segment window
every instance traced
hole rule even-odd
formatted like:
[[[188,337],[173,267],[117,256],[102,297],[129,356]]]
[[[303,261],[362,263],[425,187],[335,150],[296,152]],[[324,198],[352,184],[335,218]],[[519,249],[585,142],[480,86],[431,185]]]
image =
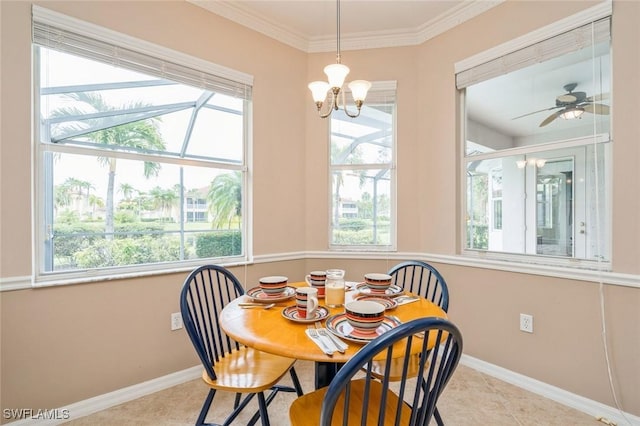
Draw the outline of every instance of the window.
[[[368,249],[389,250],[395,247],[395,174],[394,169],[395,137],[395,82],[375,82],[370,90],[359,117],[354,119],[350,118],[341,110],[333,112],[330,123],[331,129],[330,154],[331,199],[330,206],[330,247],[338,249]]]
[[[175,266],[177,261],[186,266],[204,258],[220,261],[239,261],[247,259],[247,174],[248,120],[251,103],[251,77],[99,28],[86,29],[85,24],[34,6],[34,68],[38,195],[36,200],[38,222],[37,251],[39,280],[78,276],[91,269],[103,275]]]
[[[602,5],[584,15],[591,17],[586,22],[574,23],[550,37],[547,29],[527,37],[540,41],[531,41],[524,49],[522,39],[512,43],[518,49],[500,48],[507,52],[489,59],[490,52],[458,65],[456,78],[465,106],[464,170],[466,222],[463,227],[465,253],[469,255],[482,254],[511,260],[514,256],[528,256],[528,261],[591,268],[595,262],[610,262],[610,205],[611,95],[610,8]],[[577,16],[572,21],[585,21],[585,16]]]

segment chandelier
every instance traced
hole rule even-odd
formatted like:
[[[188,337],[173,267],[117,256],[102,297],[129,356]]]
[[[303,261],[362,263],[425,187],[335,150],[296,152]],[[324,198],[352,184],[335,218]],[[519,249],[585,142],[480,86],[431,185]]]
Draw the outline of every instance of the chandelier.
[[[338,110],[341,107],[348,116],[352,118],[358,117],[368,91],[371,86],[370,82],[363,80],[356,80],[349,83],[348,86],[351,91],[357,110],[355,114],[350,113],[347,109],[345,98],[345,94],[342,89],[345,79],[349,72],[349,68],[341,63],[340,46],[340,0],[337,0],[337,30],[336,63],[325,66],[324,71],[328,78],[328,83],[323,81],[314,81],[308,85],[311,92],[319,114],[321,118],[327,118],[334,110]],[[322,109],[324,101],[330,97],[330,107],[324,113]]]

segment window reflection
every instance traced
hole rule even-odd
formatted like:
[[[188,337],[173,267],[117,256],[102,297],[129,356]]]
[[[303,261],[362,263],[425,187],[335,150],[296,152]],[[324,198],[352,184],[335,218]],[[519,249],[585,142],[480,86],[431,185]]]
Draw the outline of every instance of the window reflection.
[[[607,191],[610,162],[610,139],[611,107],[609,17],[548,39],[505,56],[458,73],[456,79],[465,103],[465,120],[466,208],[465,241],[467,250],[590,260],[609,260],[608,238],[610,226],[609,200]]]

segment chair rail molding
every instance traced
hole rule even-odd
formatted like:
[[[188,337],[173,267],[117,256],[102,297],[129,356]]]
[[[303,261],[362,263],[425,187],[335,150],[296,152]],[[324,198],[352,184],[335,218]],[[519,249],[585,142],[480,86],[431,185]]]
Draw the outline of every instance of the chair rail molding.
[[[396,261],[412,259],[445,264],[526,274],[583,281],[600,284],[623,286],[635,288],[640,288],[640,275],[590,269],[584,269],[524,263],[515,261],[484,259],[460,255],[445,255],[414,252],[351,251],[306,251],[264,254],[254,256],[249,262],[235,262],[231,264],[221,264],[226,267],[311,259],[391,260]],[[133,278],[141,276],[160,275],[191,271],[193,266],[160,270],[131,272],[118,276],[103,277],[94,275],[66,280],[62,278],[51,282],[34,283],[34,276],[20,276],[0,278],[0,292],[70,284],[86,283],[119,279]]]

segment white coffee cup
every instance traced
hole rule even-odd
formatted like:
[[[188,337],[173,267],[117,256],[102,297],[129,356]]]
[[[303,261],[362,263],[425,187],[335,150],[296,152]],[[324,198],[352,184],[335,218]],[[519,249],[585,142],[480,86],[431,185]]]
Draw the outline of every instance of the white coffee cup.
[[[309,319],[313,319],[319,304],[318,301],[318,289],[311,287],[301,287],[296,289],[296,296],[295,294],[296,301],[297,311],[300,318]]]
[[[324,297],[325,291],[326,271],[311,271],[305,278],[306,283],[310,286],[318,289],[318,297]]]

